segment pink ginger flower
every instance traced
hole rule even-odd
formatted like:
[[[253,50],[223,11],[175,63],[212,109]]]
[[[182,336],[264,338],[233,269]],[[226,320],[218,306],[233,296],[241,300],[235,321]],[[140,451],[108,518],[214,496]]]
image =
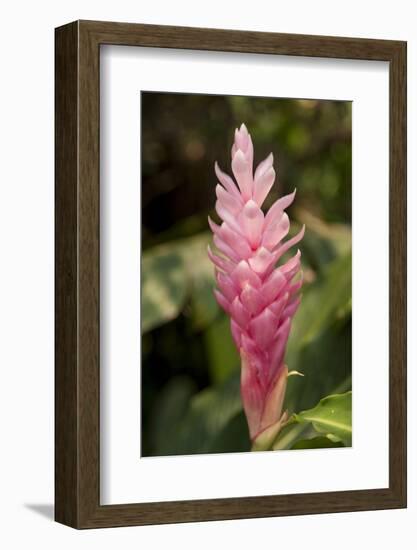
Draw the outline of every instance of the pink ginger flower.
[[[288,370],[284,362],[284,357],[292,319],[300,303],[299,291],[303,279],[293,280],[300,271],[300,250],[282,266],[276,267],[277,262],[290,248],[301,240],[304,234],[304,228],[294,237],[282,243],[289,231],[290,225],[288,215],[283,211],[293,202],[295,193],[279,198],[265,215],[261,208],[275,180],[272,153],[260,163],[253,174],[253,143],[246,127],[243,123],[235,132],[231,165],[237,184],[215,164],[215,172],[220,183],[216,187],[216,210],[223,223],[219,226],[209,218],[209,224],[214,234],[214,243],[219,254],[214,254],[209,246],[208,254],[214,264],[218,289],[214,290],[217,301],[231,318],[231,332],[241,357],[241,395],[252,441],[256,440],[261,433],[277,433],[286,418],[286,413],[282,414]]]

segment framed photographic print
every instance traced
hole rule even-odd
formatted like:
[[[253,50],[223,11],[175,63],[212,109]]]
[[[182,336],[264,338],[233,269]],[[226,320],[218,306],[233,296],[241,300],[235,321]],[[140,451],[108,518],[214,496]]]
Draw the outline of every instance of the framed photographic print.
[[[56,521],[77,528],[89,528],[397,508],[406,507],[406,42],[84,21],[76,21],[56,29]]]

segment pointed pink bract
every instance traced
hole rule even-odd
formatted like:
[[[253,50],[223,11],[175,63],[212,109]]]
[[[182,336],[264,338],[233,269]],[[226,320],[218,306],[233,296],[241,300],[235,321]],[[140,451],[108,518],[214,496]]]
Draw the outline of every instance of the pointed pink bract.
[[[286,384],[287,368],[284,362],[285,350],[291,327],[291,321],[300,303],[300,298],[297,294],[302,284],[302,278],[294,279],[300,272],[300,255],[299,251],[283,265],[275,267],[281,256],[301,240],[304,234],[304,228],[293,238],[283,242],[289,231],[290,221],[284,210],[294,201],[295,193],[279,198],[265,215],[261,208],[274,183],[275,177],[272,153],[260,163],[253,175],[253,143],[246,127],[243,123],[235,132],[231,166],[236,183],[215,164],[215,172],[220,183],[216,188],[217,201],[216,210],[222,222],[220,226],[209,220],[218,254],[209,250],[208,254],[215,267],[218,289],[215,294],[218,303],[231,317],[231,332],[242,359],[241,394],[250,434],[253,440],[262,432],[281,419]]]

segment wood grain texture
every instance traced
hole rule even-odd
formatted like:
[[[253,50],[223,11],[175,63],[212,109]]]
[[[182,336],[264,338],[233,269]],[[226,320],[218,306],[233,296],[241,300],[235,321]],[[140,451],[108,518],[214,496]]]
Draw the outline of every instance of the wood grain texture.
[[[406,507],[406,46],[405,42],[344,38],[99,22],[78,21],[56,29],[56,390],[56,520],[76,528],[89,528],[198,521],[397,508]],[[390,397],[389,488],[357,491],[150,503],[100,506],[99,489],[100,404],[99,311],[100,286],[99,275],[99,136],[99,53],[101,44],[110,44],[265,54],[388,61],[390,65]]]
[[[406,86],[407,64],[406,42],[401,47],[396,48],[390,63],[390,177],[389,200],[390,207],[389,252],[389,341],[390,357],[389,374],[390,384],[389,407],[389,457],[390,487],[406,504],[407,478],[406,472],[407,464],[407,436],[406,421],[407,403],[406,380],[407,350],[407,193],[407,90]]]
[[[78,381],[77,348],[77,244],[78,238],[77,215],[77,195],[78,175],[77,170],[78,130],[77,126],[78,94],[78,68],[77,55],[78,25],[74,23],[67,26],[64,32],[56,32],[55,73],[55,207],[55,516],[56,520],[69,525],[77,525],[78,487],[77,449],[79,444],[77,425],[78,407],[77,386]]]

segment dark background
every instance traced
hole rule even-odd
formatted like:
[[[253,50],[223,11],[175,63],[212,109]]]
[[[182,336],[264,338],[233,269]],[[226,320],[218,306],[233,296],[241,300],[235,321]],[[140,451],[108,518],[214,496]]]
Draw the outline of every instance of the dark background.
[[[142,456],[242,451],[249,449],[248,435],[239,395],[239,359],[231,340],[228,320],[213,299],[213,268],[206,256],[206,248],[211,239],[207,224],[207,214],[218,220],[214,211],[216,178],[214,172],[214,160],[230,175],[230,152],[235,128],[245,121],[254,143],[255,165],[273,151],[277,180],[266,202],[266,208],[279,196],[297,188],[296,200],[288,211],[294,232],[305,222],[306,235],[301,244],[305,280],[303,301],[294,322],[287,353],[288,367],[306,373],[304,378],[292,377],[288,385],[286,405],[292,411],[313,407],[322,396],[351,389],[351,102],[241,97],[142,92],[141,96],[142,130]]]

